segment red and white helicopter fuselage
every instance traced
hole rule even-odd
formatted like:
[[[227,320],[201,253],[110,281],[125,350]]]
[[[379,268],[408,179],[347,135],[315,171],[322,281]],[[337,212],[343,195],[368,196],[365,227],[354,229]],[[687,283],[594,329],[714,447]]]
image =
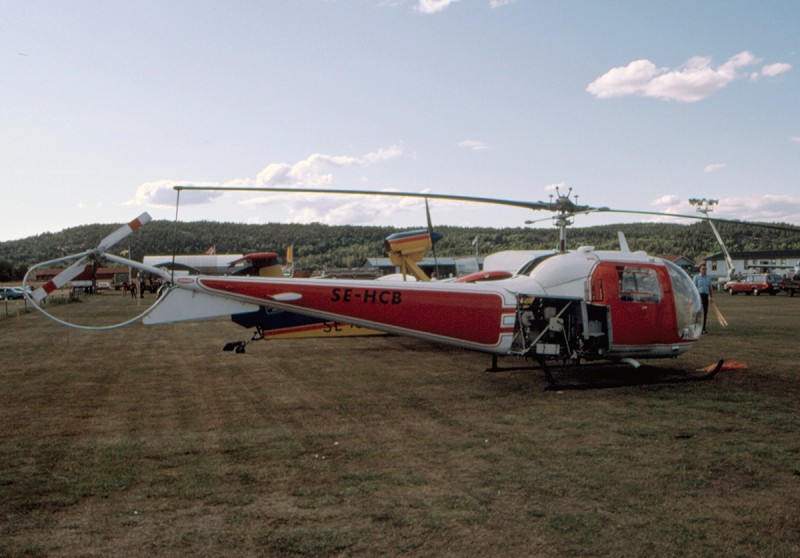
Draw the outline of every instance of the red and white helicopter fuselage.
[[[101,257],[160,276],[169,286],[157,302],[139,316],[121,324],[100,328],[83,327],[61,321],[35,305],[37,309],[60,323],[84,329],[108,329],[123,326],[142,318],[144,323],[153,324],[261,312],[264,307],[327,321],[339,322],[500,355],[508,355],[569,361],[600,359],[612,360],[674,357],[688,350],[701,335],[703,312],[700,297],[690,277],[674,264],[637,251],[597,251],[587,246],[572,252],[524,253],[533,258],[508,278],[470,283],[463,280],[423,282],[304,279],[283,277],[198,275],[173,278],[169,271],[110,254],[108,248],[151,219],[146,213],[105,237],[94,250],[31,266],[22,284],[36,268],[76,258],[80,259],[28,296],[38,304],[51,292],[80,274],[86,261]],[[482,278],[505,277],[499,269],[488,269],[478,275]]]

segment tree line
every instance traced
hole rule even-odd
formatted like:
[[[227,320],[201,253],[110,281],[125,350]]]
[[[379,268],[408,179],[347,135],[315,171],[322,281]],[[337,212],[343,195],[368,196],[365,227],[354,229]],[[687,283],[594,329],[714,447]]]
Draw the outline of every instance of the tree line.
[[[171,254],[201,254],[213,246],[218,254],[273,251],[283,255],[292,244],[298,268],[311,270],[329,267],[360,267],[368,257],[382,257],[385,237],[396,232],[415,229],[374,226],[333,226],[321,224],[285,224],[273,223],[260,225],[210,221],[187,222],[153,221],[114,247],[114,254],[127,250],[130,258],[141,261],[144,255]],[[693,261],[720,252],[720,247],[707,223],[700,222],[692,224],[642,223],[569,228],[568,247],[593,246],[598,249],[619,249],[617,231],[623,231],[632,250],[643,250],[654,256],[685,256]],[[83,251],[97,245],[102,238],[117,228],[119,224],[91,224],[0,243],[0,281],[15,281],[21,279],[28,267],[36,263]],[[490,228],[439,226],[434,229],[445,236],[436,245],[436,256],[449,257],[487,254],[503,250],[528,249],[554,249],[559,241],[556,228]],[[719,223],[718,228],[730,251],[800,249],[800,227],[793,231],[779,231],[755,227],[745,223]]]

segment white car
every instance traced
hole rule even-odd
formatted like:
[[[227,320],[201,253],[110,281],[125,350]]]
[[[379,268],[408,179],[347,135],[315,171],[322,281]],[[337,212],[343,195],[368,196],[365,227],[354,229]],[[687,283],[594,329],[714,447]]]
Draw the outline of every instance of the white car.
[[[18,300],[24,298],[25,290],[20,286],[15,286],[11,287],[0,287],[0,301],[5,299],[10,300]],[[32,290],[28,289],[28,293],[30,294]]]

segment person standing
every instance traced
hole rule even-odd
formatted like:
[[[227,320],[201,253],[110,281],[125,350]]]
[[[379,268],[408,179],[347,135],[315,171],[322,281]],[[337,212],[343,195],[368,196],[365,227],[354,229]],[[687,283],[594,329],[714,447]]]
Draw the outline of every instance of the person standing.
[[[703,326],[702,333],[707,335],[707,315],[710,302],[712,299],[712,278],[707,275],[707,268],[705,264],[700,266],[700,274],[694,277],[694,283],[697,288],[701,298],[703,309]]]

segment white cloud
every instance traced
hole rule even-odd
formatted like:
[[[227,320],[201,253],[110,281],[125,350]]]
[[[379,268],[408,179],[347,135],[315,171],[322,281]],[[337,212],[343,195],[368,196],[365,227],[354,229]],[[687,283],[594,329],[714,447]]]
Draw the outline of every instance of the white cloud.
[[[460,142],[459,141],[458,146],[474,151],[480,151],[489,149],[489,146],[480,141],[474,140],[464,140]]]
[[[790,141],[800,143],[800,136],[792,136],[791,138],[790,136]]]
[[[660,73],[666,69],[658,69],[650,60],[636,60],[623,67],[614,68],[598,78],[587,87],[587,91],[600,98],[605,98],[635,94],[643,94],[650,82]]]
[[[544,187],[544,191],[550,193],[557,192],[565,188],[565,182],[561,181],[563,182],[549,184]]]
[[[728,165],[725,163],[713,163],[715,164],[710,164],[705,167],[704,170],[705,173],[712,173],[723,169]]]
[[[398,145],[388,148],[369,153],[360,157],[350,156],[334,156],[322,154],[313,154],[303,160],[291,165],[284,163],[272,163],[259,172],[256,178],[256,186],[311,187],[318,187],[331,184],[333,180],[333,174],[328,170],[344,167],[362,167],[371,165],[400,156],[403,150]]]
[[[255,179],[234,179],[223,182],[205,182],[166,180],[160,180],[144,183],[138,187],[134,198],[125,205],[139,205],[155,207],[171,207],[175,205],[177,195],[173,186],[182,185],[233,187],[321,187],[333,183],[333,170],[346,167],[366,167],[401,156],[403,152],[401,147],[396,145],[359,156],[313,154],[304,159],[293,164],[283,163],[271,163],[258,173]],[[181,191],[181,205],[195,205],[208,203],[221,196],[223,192],[213,191]]]
[[[771,222],[800,222],[800,195],[764,195],[762,196],[748,196],[721,198],[718,208],[714,210],[718,216],[735,219]]]
[[[444,10],[459,0],[418,0],[418,1],[414,9],[422,13],[429,14],[436,13]]]
[[[420,221],[424,218],[424,200],[419,198],[401,197],[385,197],[365,195],[336,195],[301,193],[295,194],[282,194],[278,193],[242,200],[241,205],[248,207],[267,206],[279,203],[284,209],[287,220],[291,222],[303,223],[316,222],[332,225],[347,224],[361,224],[384,220],[390,216],[395,215],[399,212],[408,211],[414,213]],[[442,209],[444,204],[437,201],[437,209]]]
[[[183,185],[206,186],[220,186],[220,183],[208,182],[191,182],[166,179],[144,183],[138,187],[134,199],[125,202],[121,205],[134,205],[158,208],[174,207],[177,199],[177,193],[174,189],[175,186]],[[208,203],[222,195],[222,192],[204,191],[186,191],[181,193],[181,205],[195,205]]]
[[[374,152],[368,153],[362,157],[363,165],[361,166],[374,164],[383,161],[393,159],[399,157],[403,154],[403,150],[398,144],[385,149],[381,148]]]
[[[653,201],[651,205],[658,207],[673,207],[681,203],[681,199],[677,195],[671,194],[667,194]]]
[[[735,80],[746,77],[743,69],[758,64],[761,60],[747,50],[735,55],[715,68],[710,57],[694,56],[677,69],[660,68],[648,60],[636,60],[623,67],[613,68],[599,77],[587,86],[587,91],[600,99],[632,95],[636,95],[689,103],[699,101],[726,87]],[[764,66],[761,72],[766,76],[775,76],[790,70],[792,65],[781,63],[776,63]]]
[[[673,194],[668,194],[656,199],[651,202],[651,207],[650,211],[668,214],[690,214],[694,213],[694,208],[690,206],[687,200]],[[661,216],[643,217],[643,221],[656,222],[682,222],[678,219],[674,218],[665,215]]]
[[[761,75],[771,77],[779,75],[788,72],[792,68],[791,64],[785,63],[777,63],[764,66],[761,71]]]
[[[414,10],[424,14],[430,14],[442,12],[460,0],[415,0],[413,8]],[[496,9],[504,7],[517,2],[519,0],[489,0],[488,4],[491,9]],[[401,0],[380,0],[379,4],[386,6],[396,6],[402,4]]]
[[[550,193],[559,191],[565,187],[565,182],[559,182],[561,183],[557,183],[549,184],[544,187],[544,191]]]
[[[494,9],[509,5],[518,1],[519,0],[490,0],[489,4],[492,9]]]

